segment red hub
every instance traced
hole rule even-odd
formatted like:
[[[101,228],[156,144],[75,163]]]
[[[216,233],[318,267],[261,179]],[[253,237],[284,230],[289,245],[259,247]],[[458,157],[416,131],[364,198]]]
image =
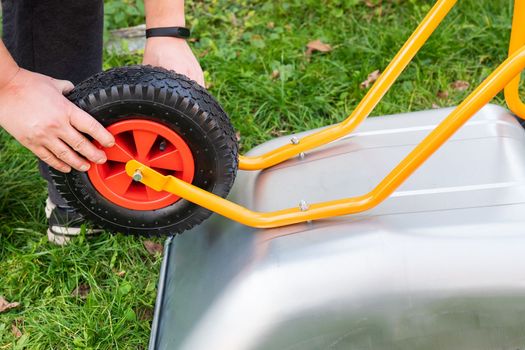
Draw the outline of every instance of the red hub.
[[[180,197],[174,195],[164,191],[158,192],[138,182],[133,181],[125,171],[125,165],[127,161],[134,159],[165,175],[172,175],[188,183],[192,182],[195,170],[193,157],[190,149],[184,140],[175,132],[162,124],[148,120],[138,119],[129,119],[110,125],[107,129],[115,138],[115,146],[108,148],[99,147],[105,151],[108,161],[101,165],[92,163],[88,175],[93,185],[100,194],[110,201],[125,208],[137,210],[153,210],[163,208],[176,202]]]

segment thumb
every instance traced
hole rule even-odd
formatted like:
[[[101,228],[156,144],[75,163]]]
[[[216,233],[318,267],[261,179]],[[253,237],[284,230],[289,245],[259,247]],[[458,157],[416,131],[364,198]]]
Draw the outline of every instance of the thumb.
[[[52,79],[52,82],[55,87],[63,94],[66,94],[70,92],[74,87],[73,83],[70,81],[66,80]]]

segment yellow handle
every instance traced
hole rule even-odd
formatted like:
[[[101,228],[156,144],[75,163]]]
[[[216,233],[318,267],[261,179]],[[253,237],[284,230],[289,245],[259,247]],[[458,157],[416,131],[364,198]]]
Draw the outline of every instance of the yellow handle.
[[[262,155],[253,157],[240,156],[239,161],[239,170],[258,170],[270,167],[308,150],[315,148],[340,138],[351,132],[370,114],[398,77],[455,4],[458,0],[439,0],[432,8],[390,63],[355,109],[346,120],[340,124],[309,135],[301,139],[296,143],[283,146]]]
[[[246,225],[261,228],[277,227],[311,220],[315,220],[365,211],[376,206],[383,201],[392,193],[422,164],[440,147],[471,117],[486,104],[514,78],[525,68],[525,47],[522,47],[507,59],[491,74],[423,140],[370,192],[361,196],[313,204],[308,208],[291,208],[267,213],[255,212],[176,178],[172,176],[165,176],[142,164],[135,160],[129,161],[126,165],[126,173],[132,177],[138,172],[142,175],[141,183],[158,191],[164,190],[226,217]]]
[[[379,204],[392,193],[422,164],[471,117],[505,87],[505,95],[510,108],[521,117],[525,117],[525,106],[518,98],[519,75],[525,66],[525,0],[516,0],[509,57],[492,73],[418,145],[369,193],[355,197],[313,204],[307,208],[291,208],[267,213],[255,212],[171,176],[165,176],[134,160],[129,161],[126,165],[127,174],[146,185],[158,191],[167,191],[205,208],[246,225],[261,228],[268,228],[288,225],[300,222],[356,213],[367,210]],[[266,154],[255,157],[240,157],[240,170],[250,170],[262,169],[274,165],[302,152],[338,139],[351,131],[366,118],[444,17],[455,4],[457,0],[440,0],[435,5],[354,111],[344,122],[303,138],[299,142],[281,147]]]
[[[514,4],[514,10],[513,15],[511,36],[509,48],[509,55],[513,54],[513,53],[525,45],[525,0],[516,0]],[[520,75],[517,75],[505,88],[504,94],[507,105],[516,115],[525,120],[525,105],[521,100],[519,95]]]

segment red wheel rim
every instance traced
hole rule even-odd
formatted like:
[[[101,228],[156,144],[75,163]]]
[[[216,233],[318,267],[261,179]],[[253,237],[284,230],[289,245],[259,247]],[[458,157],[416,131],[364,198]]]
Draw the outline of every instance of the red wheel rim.
[[[88,176],[93,185],[100,194],[110,201],[125,208],[137,210],[153,210],[163,208],[176,202],[181,198],[164,191],[158,192],[138,182],[133,181],[125,172],[125,165],[127,161],[134,159],[165,175],[172,175],[186,182],[192,183],[195,169],[193,157],[190,148],[182,138],[175,132],[162,124],[148,120],[138,119],[129,119],[110,125],[107,129],[115,138],[115,146],[108,148],[104,148],[97,144],[97,146],[105,151],[108,161],[103,164],[92,164],[88,172]]]

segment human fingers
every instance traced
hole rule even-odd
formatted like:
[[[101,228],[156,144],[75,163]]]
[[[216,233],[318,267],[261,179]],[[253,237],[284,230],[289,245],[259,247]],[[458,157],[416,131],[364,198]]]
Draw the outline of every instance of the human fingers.
[[[70,113],[70,121],[71,125],[79,131],[85,133],[89,135],[99,142],[102,146],[107,147],[112,147],[115,143],[113,135],[106,130],[97,120],[87,113],[76,106],[72,104],[72,109]]]
[[[35,149],[30,149],[36,156],[50,166],[56,169],[61,172],[68,173],[71,171],[71,167],[67,164],[55,157],[49,150],[44,147],[39,147]]]

